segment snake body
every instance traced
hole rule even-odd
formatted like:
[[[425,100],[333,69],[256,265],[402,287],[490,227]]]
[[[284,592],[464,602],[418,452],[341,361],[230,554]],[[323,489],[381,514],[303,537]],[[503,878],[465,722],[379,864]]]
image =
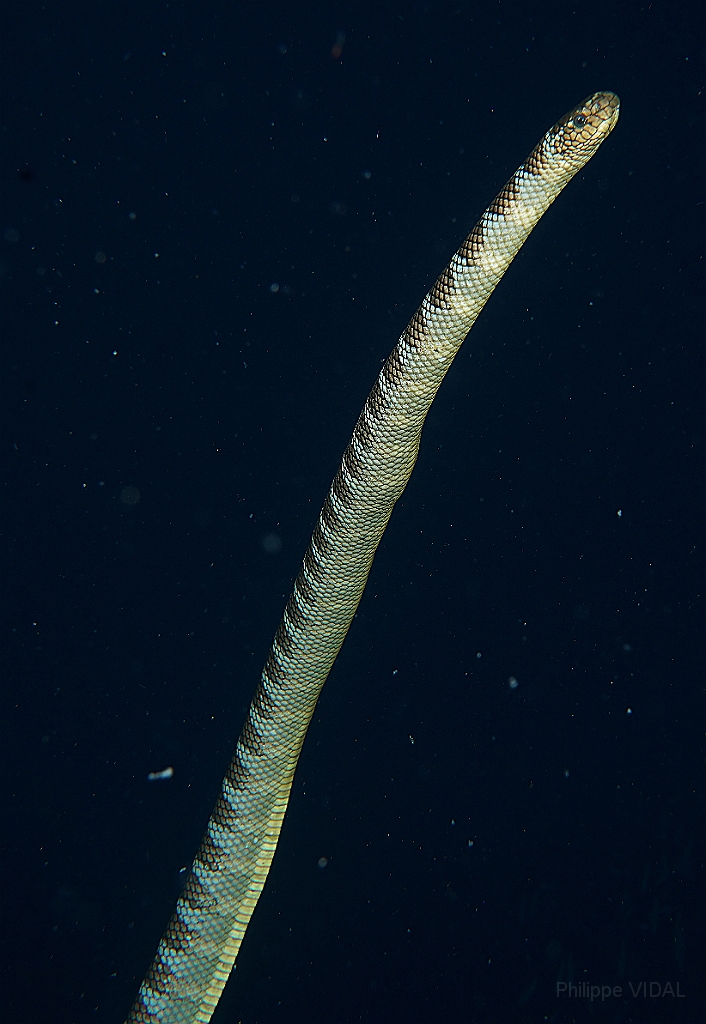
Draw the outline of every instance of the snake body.
[[[300,751],[323,684],[340,649],[362,595],[377,546],[415,464],[424,420],[443,378],[477,316],[536,223],[572,177],[587,163],[617,122],[620,101],[612,92],[594,94],[562,118],[543,138],[490,205],[420,305],[382,369],[366,401],[325,502],[271,648],[217,802],[175,910],[128,1017],[130,1024],[208,1023],[230,973],[274,856]]]

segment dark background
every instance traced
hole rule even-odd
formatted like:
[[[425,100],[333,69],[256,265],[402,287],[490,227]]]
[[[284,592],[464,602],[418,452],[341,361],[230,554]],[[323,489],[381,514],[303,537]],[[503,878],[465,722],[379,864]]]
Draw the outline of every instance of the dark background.
[[[381,545],[366,593],[308,734],[276,860],[215,1022],[342,1022],[704,1021],[703,748],[703,148],[706,53],[701,4],[436,4],[113,3],[4,5],[2,90],[3,620],[3,1022],[122,1022],[155,949],[200,838],[324,493],[376,372],[428,287],[494,194],[552,123],[593,90],[615,89],[623,104],[616,131],[538,226],[460,353],[429,416],[418,466]],[[557,998],[557,982],[622,986],[622,999]],[[146,778],[171,765],[170,782]]]

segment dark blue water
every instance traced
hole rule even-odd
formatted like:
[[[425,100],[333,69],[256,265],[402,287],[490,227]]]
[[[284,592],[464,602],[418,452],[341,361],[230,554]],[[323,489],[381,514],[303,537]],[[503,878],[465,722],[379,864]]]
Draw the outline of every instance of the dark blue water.
[[[121,1022],[150,961],[204,827],[309,534],[367,390],[423,294],[489,201],[551,124],[593,90],[614,89],[623,101],[619,126],[538,227],[462,349],[429,416],[418,466],[381,546],[364,599],[310,728],[277,858],[215,1022],[695,1022],[706,1019],[703,975],[703,294],[703,157],[705,45],[701,5],[352,4],[171,4],[18,5],[4,13],[1,234],[3,391],[4,783],[2,1020],[11,1024]],[[147,780],[170,765],[172,780]]]

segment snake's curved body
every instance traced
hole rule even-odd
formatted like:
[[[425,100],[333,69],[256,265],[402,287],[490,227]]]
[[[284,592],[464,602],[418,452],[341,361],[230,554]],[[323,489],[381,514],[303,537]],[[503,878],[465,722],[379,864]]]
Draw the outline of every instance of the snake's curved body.
[[[591,158],[617,121],[619,104],[615,94],[596,93],[564,117],[545,136],[491,204],[424,299],[385,364],[365,404],[324,505],[268,657],[216,805],[174,913],[127,1020],[133,1024],[208,1022],[230,973],[275,852],[300,751],[322,686],[341,647],[362,595],[377,546],[415,464],[425,417],[443,378],[477,316],[538,220],[578,170]]]

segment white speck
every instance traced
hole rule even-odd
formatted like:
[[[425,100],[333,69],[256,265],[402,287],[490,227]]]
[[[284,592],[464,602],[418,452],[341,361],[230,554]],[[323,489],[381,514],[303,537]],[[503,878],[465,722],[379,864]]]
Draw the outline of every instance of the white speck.
[[[174,776],[174,768],[170,766],[160,771],[154,772],[150,772],[147,777],[149,781],[158,781],[170,779]]]
[[[518,681],[515,676],[511,676],[510,678],[509,676],[508,682],[510,689],[515,689],[519,686]]]
[[[622,509],[618,509],[616,514],[620,519],[622,516]]]

